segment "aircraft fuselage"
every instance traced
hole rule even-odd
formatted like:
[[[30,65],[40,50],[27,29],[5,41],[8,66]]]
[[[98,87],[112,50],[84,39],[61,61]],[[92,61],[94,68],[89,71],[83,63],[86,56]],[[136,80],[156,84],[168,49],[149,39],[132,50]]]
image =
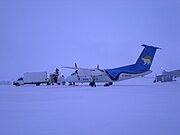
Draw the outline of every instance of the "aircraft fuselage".
[[[148,71],[140,73],[123,73],[119,74],[118,79],[116,80],[110,79],[113,77],[111,77],[105,72],[100,75],[96,75],[94,76],[95,78],[95,82],[103,83],[106,82],[115,82],[129,79],[141,76],[144,76],[151,73],[153,71],[149,70]],[[78,74],[76,73],[74,73],[72,74],[66,78],[66,82],[73,83],[88,83],[90,82],[92,77],[83,76],[82,74],[82,76],[78,76]]]

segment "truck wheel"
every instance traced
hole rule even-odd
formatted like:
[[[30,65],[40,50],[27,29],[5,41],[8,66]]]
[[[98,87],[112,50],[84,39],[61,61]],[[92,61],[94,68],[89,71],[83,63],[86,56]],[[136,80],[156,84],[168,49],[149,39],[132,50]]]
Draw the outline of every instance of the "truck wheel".
[[[40,86],[40,83],[36,83],[36,86]]]

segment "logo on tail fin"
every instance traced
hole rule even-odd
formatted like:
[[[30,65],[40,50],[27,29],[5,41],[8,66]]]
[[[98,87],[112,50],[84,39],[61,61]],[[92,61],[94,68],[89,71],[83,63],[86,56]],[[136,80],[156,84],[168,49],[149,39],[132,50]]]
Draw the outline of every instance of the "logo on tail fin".
[[[152,60],[151,56],[147,56],[149,55],[146,56],[143,58],[142,59],[144,63],[144,65],[150,65]]]

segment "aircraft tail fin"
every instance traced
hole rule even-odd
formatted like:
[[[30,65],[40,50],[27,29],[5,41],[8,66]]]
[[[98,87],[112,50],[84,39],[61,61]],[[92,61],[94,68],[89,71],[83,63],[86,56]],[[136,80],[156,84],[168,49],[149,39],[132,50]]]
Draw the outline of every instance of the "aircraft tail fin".
[[[145,70],[149,70],[152,64],[153,59],[155,55],[157,49],[162,49],[157,47],[156,47],[143,44],[142,46],[144,47],[144,48],[141,54],[136,62],[136,64],[135,64],[138,69]]]

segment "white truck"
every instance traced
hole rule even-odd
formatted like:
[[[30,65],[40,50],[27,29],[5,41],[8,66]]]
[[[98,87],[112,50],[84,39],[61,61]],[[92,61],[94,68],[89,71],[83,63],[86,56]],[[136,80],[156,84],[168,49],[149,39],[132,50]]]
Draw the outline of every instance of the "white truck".
[[[47,72],[28,72],[24,73],[23,77],[21,77],[17,80],[13,82],[13,85],[20,86],[20,85],[31,84],[36,84],[36,86],[38,86],[43,83],[47,83],[45,84],[50,85],[50,81],[47,77]]]

